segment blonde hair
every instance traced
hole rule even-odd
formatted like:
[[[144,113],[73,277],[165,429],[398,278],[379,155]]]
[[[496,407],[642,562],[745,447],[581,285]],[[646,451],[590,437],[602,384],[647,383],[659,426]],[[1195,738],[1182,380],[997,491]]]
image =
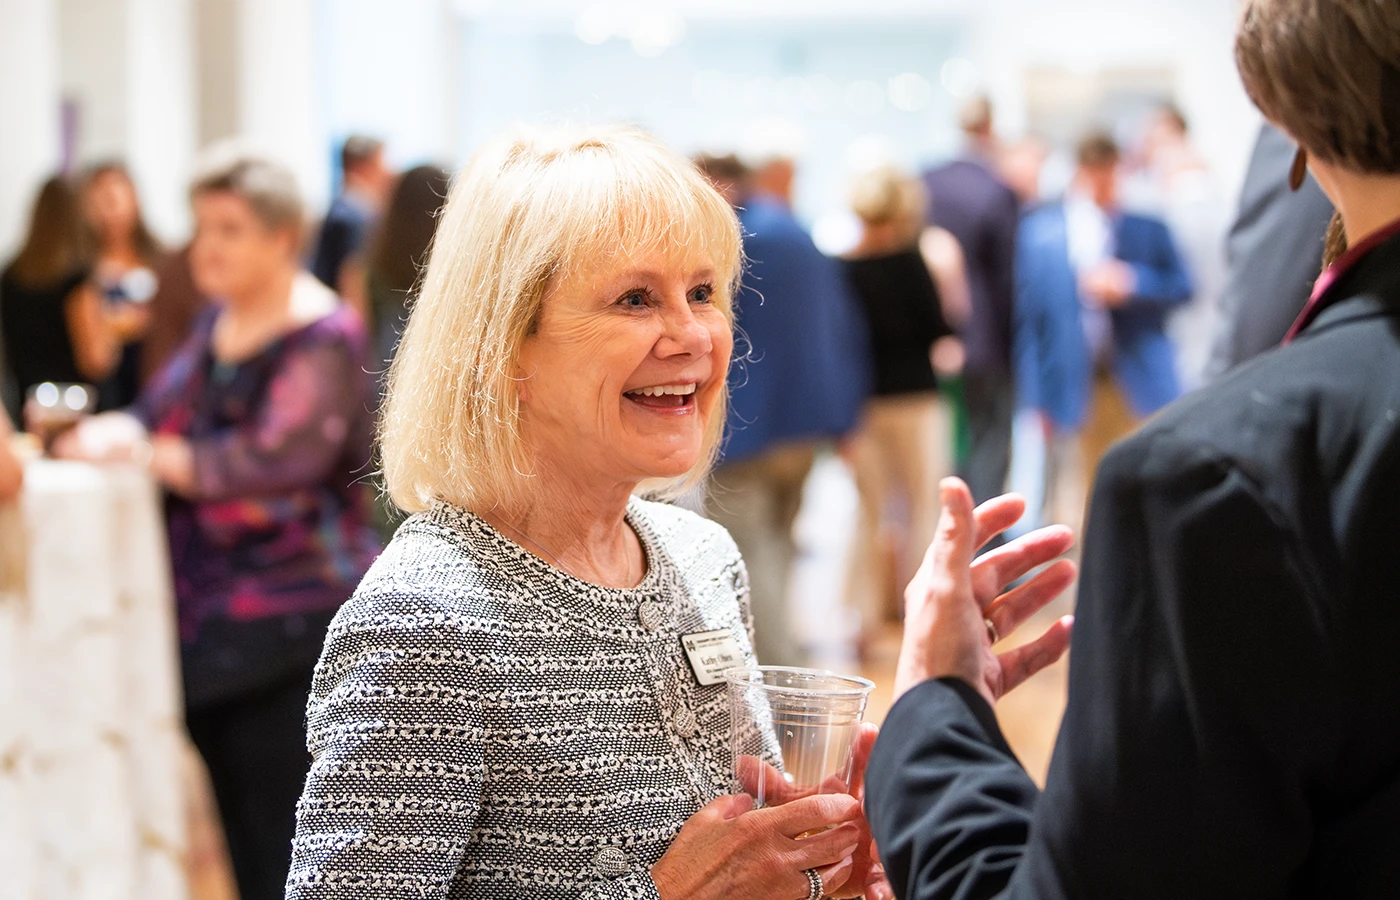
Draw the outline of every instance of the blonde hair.
[[[524,338],[533,330],[549,286],[603,260],[655,252],[706,255],[719,280],[714,301],[732,323],[732,299],[741,270],[740,228],[734,211],[692,164],[637,128],[614,126],[524,131],[495,140],[478,151],[460,175],[443,210],[423,281],[391,369],[379,434],[386,491],[399,507],[413,513],[439,500],[476,510],[517,501],[534,464],[520,437],[516,366]],[[712,414],[700,463],[684,477],[648,488],[675,495],[699,482],[712,464],[725,426],[723,400]]]
[[[923,225],[927,204],[927,192],[921,180],[892,165],[882,164],[857,176],[851,186],[850,203],[853,211],[866,225],[880,225],[892,223],[907,231],[911,240],[918,235]]]

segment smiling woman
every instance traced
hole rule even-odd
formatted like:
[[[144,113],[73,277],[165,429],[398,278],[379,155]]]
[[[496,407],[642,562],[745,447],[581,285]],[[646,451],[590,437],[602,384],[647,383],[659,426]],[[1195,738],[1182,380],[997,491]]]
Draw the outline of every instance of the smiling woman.
[[[448,198],[424,282],[391,372],[381,437],[387,491],[411,516],[331,626],[308,708],[308,741],[314,759],[301,804],[287,897],[637,898],[641,900],[800,900],[813,894],[855,898],[879,880],[856,796],[813,796],[754,812],[747,796],[731,796],[726,696],[722,683],[686,656],[682,638],[704,632],[745,664],[753,664],[746,570],[728,533],[691,513],[635,496],[680,491],[704,477],[721,438],[732,337],[732,302],[742,262],[738,222],[729,205],[690,164],[638,130],[613,128],[528,133],[483,148]]]
[[[652,138],[631,130],[598,130],[585,133],[537,132],[502,138],[481,150],[458,179],[443,215],[430,264],[393,369],[382,429],[385,480],[392,498],[405,510],[418,511],[441,499],[470,509],[518,503],[527,484],[517,477],[547,464],[523,438],[521,396],[539,359],[541,326],[562,339],[556,350],[588,352],[585,343],[605,344],[612,332],[641,334],[652,328],[684,328],[665,301],[700,290],[713,313],[695,316],[730,329],[731,301],[742,263],[738,227],[732,210],[697,174]],[[707,373],[705,430],[693,464],[681,473],[680,489],[702,478],[721,438],[728,338],[718,368]],[[681,286],[657,283],[656,276],[685,279],[693,274],[697,281]],[[653,386],[633,381],[626,389]]]

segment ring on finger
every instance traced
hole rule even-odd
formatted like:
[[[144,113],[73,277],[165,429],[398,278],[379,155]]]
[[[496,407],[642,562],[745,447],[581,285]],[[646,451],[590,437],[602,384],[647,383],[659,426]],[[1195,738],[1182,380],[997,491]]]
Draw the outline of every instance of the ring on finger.
[[[1001,637],[995,624],[990,617],[984,617],[984,623],[989,641],[990,645],[995,645],[1000,641]]]
[[[809,893],[806,900],[822,900],[825,894],[823,880],[820,874],[815,868],[803,870],[809,882]]]

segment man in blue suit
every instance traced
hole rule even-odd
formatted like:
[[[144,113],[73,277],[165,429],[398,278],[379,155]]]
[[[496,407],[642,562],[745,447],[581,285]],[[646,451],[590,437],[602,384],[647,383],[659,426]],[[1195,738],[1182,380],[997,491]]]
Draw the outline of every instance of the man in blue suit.
[[[1018,233],[1016,261],[1015,345],[1019,405],[1040,412],[1052,446],[1079,437],[1087,483],[1108,446],[1179,396],[1180,388],[1165,324],[1170,309],[1190,299],[1193,286],[1166,225],[1158,219],[1126,213],[1119,208],[1119,149],[1110,135],[1094,132],[1078,145],[1078,172],[1063,202],[1046,205],[1024,216]]]
[[[705,511],[729,531],[744,557],[749,575],[756,657],[766,665],[803,665],[807,661],[788,614],[787,586],[796,554],[792,532],[816,450],[853,431],[873,378],[864,319],[837,261],[823,255],[794,216],[784,187],[791,184],[791,160],[774,160],[775,171],[749,171],[733,157],[702,157],[700,167],[739,210],[748,265],[736,303],[736,340],[726,438],[720,463],[714,472]]]

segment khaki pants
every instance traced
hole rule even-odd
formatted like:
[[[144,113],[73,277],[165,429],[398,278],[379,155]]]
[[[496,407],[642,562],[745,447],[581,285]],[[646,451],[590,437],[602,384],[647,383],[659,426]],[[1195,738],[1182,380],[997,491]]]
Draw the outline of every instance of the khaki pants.
[[[952,471],[949,417],[936,394],[924,393],[877,398],[868,403],[854,441],[854,469],[860,496],[860,518],[850,566],[847,594],[850,604],[861,614],[863,631],[873,632],[882,621],[901,621],[903,591],[918,568],[934,534],[939,512],[938,483]]]
[[[1096,377],[1087,418],[1080,436],[1084,481],[1087,491],[1092,492],[1095,475],[1100,462],[1110,447],[1139,428],[1143,422],[1133,411],[1124,393],[1110,375],[1102,374]]]
[[[801,504],[804,486],[814,460],[816,444],[807,442],[784,445],[753,458],[719,466],[712,475],[705,514],[728,530],[745,561],[750,581],[750,602],[755,634],[755,654],[760,665],[802,666],[807,661],[792,628],[789,611],[788,587],[796,555],[793,529]]]
[[[1086,521],[1087,505],[1092,493],[1095,476],[1100,462],[1111,446],[1137,429],[1144,422],[1132,410],[1124,394],[1110,375],[1100,374],[1095,378],[1087,417],[1081,432],[1058,432],[1048,446],[1045,521],[1064,524],[1079,532]]]

